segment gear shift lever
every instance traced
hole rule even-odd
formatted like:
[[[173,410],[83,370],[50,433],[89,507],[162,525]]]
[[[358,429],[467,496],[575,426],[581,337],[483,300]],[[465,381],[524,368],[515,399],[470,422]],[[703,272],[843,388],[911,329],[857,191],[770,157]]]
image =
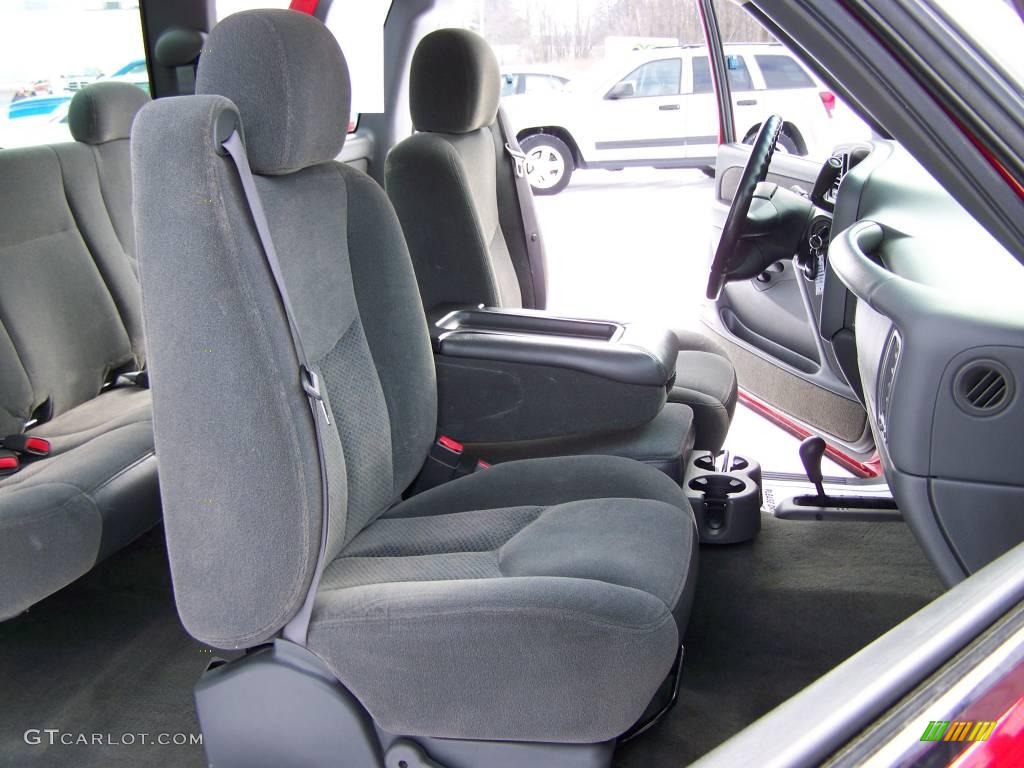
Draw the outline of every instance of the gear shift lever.
[[[823,475],[821,465],[826,446],[825,442],[821,437],[811,436],[802,441],[798,450],[799,455],[808,478],[814,484],[819,499],[824,502],[827,498],[823,485]]]

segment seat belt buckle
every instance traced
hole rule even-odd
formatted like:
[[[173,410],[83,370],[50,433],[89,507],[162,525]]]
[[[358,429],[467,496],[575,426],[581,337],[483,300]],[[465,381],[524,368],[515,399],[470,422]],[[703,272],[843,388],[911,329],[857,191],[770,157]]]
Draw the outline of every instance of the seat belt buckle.
[[[465,449],[462,443],[446,435],[440,435],[431,448],[426,461],[411,488],[411,493],[416,494],[445,483],[453,479],[459,475]]]
[[[522,178],[526,173],[526,164],[527,158],[524,152],[520,149],[513,148],[510,143],[506,142],[504,147],[513,160],[515,173],[516,176]]]
[[[8,451],[35,457],[44,457],[49,456],[51,449],[50,443],[47,439],[21,433],[23,434],[13,434],[0,438],[0,446]]]
[[[0,476],[6,476],[17,472],[20,467],[20,462],[18,457],[14,452],[7,450],[0,450]]]
[[[455,479],[491,468],[490,463],[482,459],[466,454],[464,454],[461,459],[455,471],[454,477]]]
[[[149,378],[147,369],[125,372],[117,375],[112,384],[112,388],[133,387],[137,387],[143,389],[149,389]]]

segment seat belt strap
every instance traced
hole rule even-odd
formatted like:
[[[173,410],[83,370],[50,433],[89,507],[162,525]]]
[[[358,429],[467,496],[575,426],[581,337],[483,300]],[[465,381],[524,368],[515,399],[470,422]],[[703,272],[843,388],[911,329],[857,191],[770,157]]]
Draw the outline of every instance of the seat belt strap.
[[[327,409],[323,399],[319,377],[312,369],[306,355],[267,220],[251,171],[244,144],[236,129],[222,146],[236,167],[251,216],[286,317],[299,366],[300,383],[308,401],[312,416],[321,477],[321,491],[322,497],[320,546],[312,579],[302,606],[282,630],[284,638],[301,646],[305,646],[313,606],[320,581],[327,549],[329,514],[328,480],[321,421],[326,425],[331,424]]]
[[[520,147],[503,108],[498,107],[497,120],[506,151],[512,159],[515,190],[527,253],[533,288],[535,309],[545,309],[547,285],[546,272],[546,262],[534,206],[533,195],[527,176],[527,157]]]

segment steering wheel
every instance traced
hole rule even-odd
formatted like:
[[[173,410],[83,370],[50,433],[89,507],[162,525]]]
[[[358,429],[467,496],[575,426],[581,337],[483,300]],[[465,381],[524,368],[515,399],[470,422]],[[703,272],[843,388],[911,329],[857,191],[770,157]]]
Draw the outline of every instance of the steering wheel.
[[[763,122],[753,144],[752,150],[745,166],[731,205],[715,255],[711,265],[706,294],[708,299],[714,300],[718,298],[727,278],[729,262],[741,239],[749,210],[758,184],[765,181],[783,123],[781,116],[773,114]]]

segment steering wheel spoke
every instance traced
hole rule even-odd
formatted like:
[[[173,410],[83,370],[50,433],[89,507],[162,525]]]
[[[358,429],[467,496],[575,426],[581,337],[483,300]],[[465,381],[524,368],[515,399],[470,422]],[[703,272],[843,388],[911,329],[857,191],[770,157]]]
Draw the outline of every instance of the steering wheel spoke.
[[[745,264],[748,260],[746,253],[742,256],[736,251],[741,248],[741,240],[748,231],[748,216],[758,185],[766,180],[770,163],[783,125],[783,119],[778,115],[772,115],[762,123],[753,145],[731,205],[711,267],[706,294],[709,299],[717,300],[725,283],[731,276],[730,264],[739,261]]]

